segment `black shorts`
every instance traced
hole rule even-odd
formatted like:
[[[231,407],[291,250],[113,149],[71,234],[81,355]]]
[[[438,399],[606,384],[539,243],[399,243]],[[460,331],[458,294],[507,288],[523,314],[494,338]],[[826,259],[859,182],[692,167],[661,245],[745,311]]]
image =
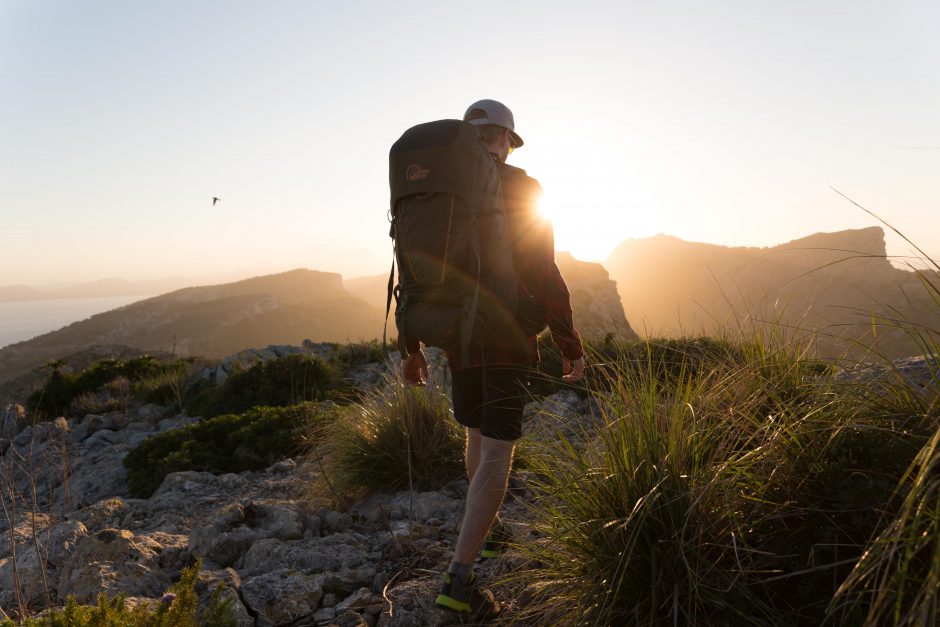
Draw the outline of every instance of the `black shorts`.
[[[524,405],[528,400],[528,380],[530,369],[518,366],[485,366],[452,371],[452,382],[454,413],[456,420],[465,427],[478,428],[483,436],[506,441],[518,440],[522,434],[522,421]]]

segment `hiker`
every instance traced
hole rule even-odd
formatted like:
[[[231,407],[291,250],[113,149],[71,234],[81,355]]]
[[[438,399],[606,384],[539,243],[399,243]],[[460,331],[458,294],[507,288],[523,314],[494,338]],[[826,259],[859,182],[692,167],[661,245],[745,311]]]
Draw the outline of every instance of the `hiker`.
[[[464,518],[437,603],[454,611],[493,616],[500,610],[491,592],[479,587],[472,568],[478,552],[485,558],[494,557],[510,538],[509,526],[498,519],[498,510],[506,493],[515,442],[520,438],[529,372],[538,360],[536,333],[547,326],[563,357],[564,381],[573,382],[581,379],[585,368],[580,335],[573,326],[569,292],[554,260],[554,238],[551,224],[536,211],[542,187],[522,169],[505,164],[508,155],[524,144],[515,129],[511,110],[495,100],[481,100],[468,107],[463,119],[475,126],[497,166],[512,246],[512,261],[518,281],[518,309],[515,319],[500,319],[498,328],[489,327],[484,344],[470,346],[469,356],[451,348],[447,352],[452,375],[454,416],[466,429],[466,468],[470,480]],[[410,341],[402,368],[406,383],[423,384],[427,376],[427,362],[418,342]]]

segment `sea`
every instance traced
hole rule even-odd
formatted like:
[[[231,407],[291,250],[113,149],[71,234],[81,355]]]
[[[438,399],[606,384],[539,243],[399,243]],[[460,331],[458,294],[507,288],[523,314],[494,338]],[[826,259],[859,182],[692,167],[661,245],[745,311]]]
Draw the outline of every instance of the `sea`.
[[[17,342],[24,341],[45,333],[59,329],[72,323],[86,319],[95,314],[111,310],[149,297],[149,296],[129,296],[42,300],[19,302],[0,302],[0,348]]]

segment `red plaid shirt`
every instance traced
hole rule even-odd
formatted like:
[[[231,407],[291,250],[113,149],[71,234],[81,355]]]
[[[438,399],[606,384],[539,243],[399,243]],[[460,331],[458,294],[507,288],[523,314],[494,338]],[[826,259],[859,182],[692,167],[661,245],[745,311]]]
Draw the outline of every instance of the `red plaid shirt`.
[[[537,205],[542,189],[539,183],[521,169],[501,163],[503,193],[513,245],[514,264],[520,281],[520,300],[525,301],[530,295],[536,306],[529,315],[548,326],[553,341],[566,359],[574,360],[583,356],[581,338],[573,323],[569,291],[554,260],[554,238],[552,224],[538,212]],[[539,360],[537,339],[535,335],[525,335],[518,324],[509,323],[508,327],[489,333],[483,348],[478,345],[471,347],[468,368],[484,365],[510,365],[531,366]],[[447,351],[451,369],[463,369],[459,352]],[[415,352],[419,346],[415,343],[406,347],[409,352]]]

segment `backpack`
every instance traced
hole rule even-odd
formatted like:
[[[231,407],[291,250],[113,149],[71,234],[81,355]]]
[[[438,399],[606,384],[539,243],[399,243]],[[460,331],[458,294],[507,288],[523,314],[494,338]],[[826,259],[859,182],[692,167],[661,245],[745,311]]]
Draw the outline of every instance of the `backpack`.
[[[406,340],[416,340],[459,353],[464,367],[468,364],[470,346],[484,344],[488,329],[492,334],[515,321],[519,284],[515,270],[498,166],[481,139],[477,127],[459,120],[440,120],[411,127],[392,145],[389,156],[390,234],[394,242],[394,259],[388,286],[386,317],[394,294],[397,304],[395,312],[399,349],[404,357]],[[398,284],[394,285],[395,265],[398,269]]]

